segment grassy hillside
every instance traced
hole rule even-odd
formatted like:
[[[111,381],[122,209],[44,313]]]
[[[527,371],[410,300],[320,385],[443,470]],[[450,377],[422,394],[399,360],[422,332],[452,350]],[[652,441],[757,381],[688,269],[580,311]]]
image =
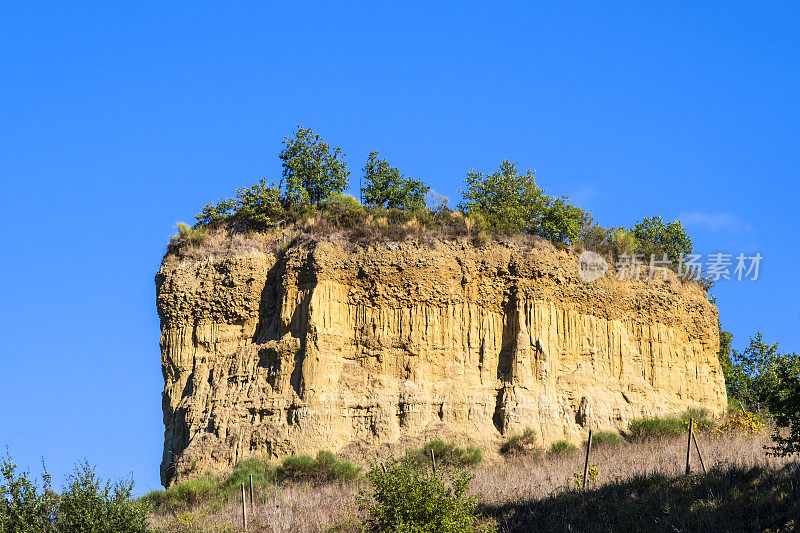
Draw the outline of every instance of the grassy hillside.
[[[634,443],[607,437],[593,448],[591,461],[598,474],[589,480],[589,489],[586,493],[575,490],[576,477],[583,472],[584,449],[563,452],[518,446],[507,455],[488,454],[485,460],[473,468],[470,494],[479,494],[480,521],[498,531],[731,531],[792,531],[800,514],[800,469],[795,459],[766,456],[763,446],[770,440],[762,431],[752,436],[747,431],[707,432],[697,434],[708,474],[703,475],[694,449],[692,453],[693,475],[684,476],[687,435],[652,437]],[[296,480],[274,477],[258,482],[253,513],[249,515],[249,531],[359,531],[364,515],[355,502],[360,489],[370,490],[365,478],[332,480],[326,476]],[[225,480],[219,480],[216,488],[194,499],[169,498],[166,494],[148,496],[157,504],[150,523],[158,530],[173,533],[237,531],[241,521],[240,491],[232,491],[225,496]]]

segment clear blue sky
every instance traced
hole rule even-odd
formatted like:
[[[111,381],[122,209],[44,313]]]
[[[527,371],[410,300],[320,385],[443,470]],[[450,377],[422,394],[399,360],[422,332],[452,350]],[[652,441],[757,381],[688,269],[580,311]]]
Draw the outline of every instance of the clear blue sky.
[[[685,218],[699,252],[762,253],[761,279],[755,282],[723,282],[715,289],[724,327],[733,331],[737,348],[757,329],[789,350],[800,351],[797,231],[800,160],[800,4],[791,2],[621,3],[571,2],[568,7],[529,3],[383,3],[143,2],[7,2],[0,6],[0,169],[3,221],[0,314],[0,439],[19,463],[36,471],[43,456],[60,485],[74,461],[87,457],[105,476],[135,475],[138,492],[157,488],[162,445],[161,378],[153,278],[176,221],[190,221],[202,206],[262,177],[278,178],[280,141],[301,122],[346,151],[355,181],[368,151],[377,149],[408,174],[424,179],[455,204],[467,169],[492,170],[504,157],[536,170],[540,184],[553,194],[568,194],[604,225],[626,225],[651,214]]]

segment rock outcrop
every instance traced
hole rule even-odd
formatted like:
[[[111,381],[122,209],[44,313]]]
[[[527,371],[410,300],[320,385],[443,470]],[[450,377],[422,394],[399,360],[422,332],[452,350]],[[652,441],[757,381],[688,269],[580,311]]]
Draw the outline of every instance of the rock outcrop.
[[[623,428],[632,417],[682,412],[689,407],[704,407],[716,415],[727,403],[718,357],[718,314],[698,285],[677,280],[621,281],[609,274],[588,284],[579,280],[577,257],[544,244],[527,249],[500,243],[478,246],[456,242],[379,244],[349,251],[331,241],[291,246],[280,254],[251,253],[201,260],[166,260],[156,277],[158,311],[161,321],[165,440],[161,476],[165,486],[190,475],[227,468],[250,456],[275,458],[325,449],[359,458],[371,457],[437,435],[494,447],[503,438],[532,427],[543,445],[562,438],[577,441],[591,428]]]

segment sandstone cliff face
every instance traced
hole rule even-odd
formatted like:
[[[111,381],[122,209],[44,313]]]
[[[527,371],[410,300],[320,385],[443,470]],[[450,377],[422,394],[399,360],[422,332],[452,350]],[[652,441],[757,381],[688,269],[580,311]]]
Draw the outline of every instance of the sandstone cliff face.
[[[249,456],[278,458],[290,454],[330,450],[361,459],[438,435],[488,446],[498,445],[500,439],[532,427],[543,445],[558,439],[580,440],[590,428],[622,428],[635,416],[676,413],[697,405],[719,414],[727,403],[718,357],[718,326],[716,310],[699,287],[674,281],[620,281],[608,276],[587,284],[578,279],[577,257],[544,245],[530,250],[500,243],[482,246],[445,242],[428,245],[395,242],[349,252],[330,241],[291,247],[279,256],[255,253],[198,261],[166,261],[156,276],[158,311],[161,319],[165,438],[161,477],[165,485],[190,475],[226,468]]]

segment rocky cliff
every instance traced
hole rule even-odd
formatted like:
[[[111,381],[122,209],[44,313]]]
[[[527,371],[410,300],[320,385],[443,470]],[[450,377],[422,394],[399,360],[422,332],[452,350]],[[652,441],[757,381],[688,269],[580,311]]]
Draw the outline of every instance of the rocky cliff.
[[[719,361],[717,312],[698,285],[677,280],[622,281],[608,275],[590,283],[579,281],[577,256],[543,244],[524,248],[500,243],[478,246],[455,242],[380,244],[348,250],[330,241],[291,246],[277,254],[255,252],[200,260],[165,260],[156,277],[164,381],[163,405],[165,440],[161,476],[165,485],[190,475],[226,468],[249,456],[277,457],[326,449],[361,460],[438,435],[491,447],[530,426],[544,446],[555,439],[579,440],[591,428],[622,428],[635,416],[675,413],[698,405],[720,414],[727,402]]]

